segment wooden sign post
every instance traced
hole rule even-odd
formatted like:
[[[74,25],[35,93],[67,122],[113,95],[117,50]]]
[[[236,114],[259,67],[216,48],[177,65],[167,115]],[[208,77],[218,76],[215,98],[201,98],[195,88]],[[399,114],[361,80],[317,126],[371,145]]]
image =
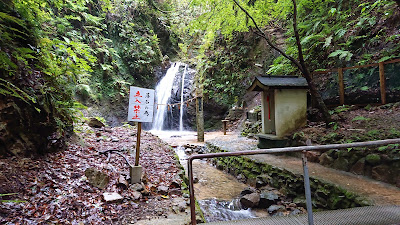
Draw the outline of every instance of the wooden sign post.
[[[133,121],[137,122],[137,139],[136,146],[135,165],[132,167],[131,165],[130,171],[131,183],[141,183],[142,168],[139,164],[140,150],[141,125],[142,122],[152,122],[153,118],[154,100],[154,90],[150,89],[147,89],[136,87],[131,86],[130,89],[129,105],[128,112],[128,121]]]

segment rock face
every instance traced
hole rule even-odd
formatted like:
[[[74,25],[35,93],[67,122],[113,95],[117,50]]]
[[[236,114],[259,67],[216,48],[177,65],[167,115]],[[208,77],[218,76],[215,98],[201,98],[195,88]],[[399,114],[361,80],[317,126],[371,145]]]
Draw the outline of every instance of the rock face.
[[[109,179],[108,175],[97,170],[93,168],[89,168],[85,170],[85,176],[87,177],[90,184],[101,189],[105,188],[108,184],[109,183]]]
[[[13,97],[7,97],[1,94],[0,95],[0,155],[5,155],[28,156],[34,154],[40,154],[65,149],[65,135],[58,134],[54,115],[37,105],[36,107],[41,110],[39,113],[33,106]]]

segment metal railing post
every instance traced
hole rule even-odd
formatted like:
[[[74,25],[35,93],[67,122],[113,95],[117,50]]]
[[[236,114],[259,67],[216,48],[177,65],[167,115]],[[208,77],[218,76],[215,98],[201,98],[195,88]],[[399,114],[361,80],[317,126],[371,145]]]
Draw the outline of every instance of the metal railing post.
[[[308,216],[308,223],[309,225],[313,225],[314,224],[313,219],[312,204],[311,195],[311,191],[309,177],[307,162],[306,151],[303,151],[302,154],[302,161],[304,176],[304,182],[306,201],[306,205]]]
[[[189,158],[187,162],[188,164],[188,172],[189,186],[190,202],[191,220],[191,225],[196,225],[196,221],[195,202],[194,190],[193,173],[193,163],[192,165],[193,158]]]

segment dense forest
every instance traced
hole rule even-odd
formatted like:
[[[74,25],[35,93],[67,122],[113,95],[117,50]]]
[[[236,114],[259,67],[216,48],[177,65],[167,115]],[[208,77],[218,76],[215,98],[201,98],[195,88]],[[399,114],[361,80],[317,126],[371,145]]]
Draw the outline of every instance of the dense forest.
[[[125,117],[127,100],[130,85],[153,88],[170,61],[185,61],[197,68],[196,86],[204,96],[223,107],[239,105],[247,87],[254,76],[262,74],[277,75],[303,75],[303,67],[310,71],[380,62],[400,57],[400,12],[398,2],[387,0],[372,1],[366,0],[339,1],[303,0],[294,1],[284,0],[275,1],[265,0],[236,1],[224,0],[191,1],[93,0],[66,1],[56,0],[44,1],[38,0],[12,0],[0,2],[0,34],[1,40],[0,65],[0,153],[16,155],[46,152],[63,148],[65,139],[73,130],[73,123],[82,120],[81,110],[90,105],[118,111],[117,116]],[[366,70],[363,79],[373,74]],[[295,62],[305,64],[299,68]],[[293,18],[297,20],[294,27]],[[358,82],[364,88],[364,83]]]

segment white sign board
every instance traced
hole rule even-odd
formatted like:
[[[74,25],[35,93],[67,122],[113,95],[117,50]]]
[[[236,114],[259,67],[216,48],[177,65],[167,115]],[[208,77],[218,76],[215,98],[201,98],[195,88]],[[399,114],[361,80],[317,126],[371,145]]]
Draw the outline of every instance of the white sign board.
[[[128,114],[128,121],[145,122],[152,122],[153,118],[154,102],[154,91],[155,90],[136,87],[131,86],[130,89],[129,105]]]

